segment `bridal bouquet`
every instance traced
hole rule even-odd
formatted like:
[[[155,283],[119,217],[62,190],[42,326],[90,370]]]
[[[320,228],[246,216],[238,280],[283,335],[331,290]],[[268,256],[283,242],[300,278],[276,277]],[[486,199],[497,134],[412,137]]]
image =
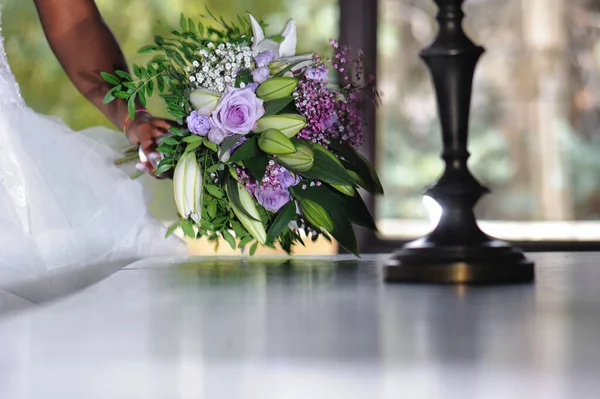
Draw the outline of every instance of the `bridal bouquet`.
[[[153,44],[142,48],[139,52],[156,54],[145,67],[134,65],[133,76],[123,71],[101,75],[113,87],[104,100],[108,103],[119,97],[127,101],[130,115],[134,116],[136,98],[143,104],[157,91],[165,102],[168,112],[180,124],[163,137],[157,151],[163,156],[155,174],[173,173],[175,203],[182,219],[169,228],[169,235],[179,227],[190,238],[206,237],[217,244],[222,237],[234,249],[249,246],[252,255],[259,245],[273,247],[277,243],[289,254],[294,244],[303,243],[301,231],[315,240],[320,235],[337,240],[339,244],[354,254],[358,252],[352,224],[375,230],[375,222],[356,189],[360,187],[374,194],[382,194],[383,190],[373,167],[358,151],[363,142],[364,121],[360,111],[363,101],[377,101],[378,97],[372,80],[363,79],[360,59],[348,60],[348,50],[332,40],[335,56],[327,62],[315,54],[296,55],[296,26],[291,20],[280,35],[266,37],[262,25],[251,15],[235,24],[216,18],[209,12],[213,27],[182,16],[179,29],[165,26],[169,33],[168,37],[156,36]],[[341,83],[334,87],[328,83],[328,73],[335,70]]]

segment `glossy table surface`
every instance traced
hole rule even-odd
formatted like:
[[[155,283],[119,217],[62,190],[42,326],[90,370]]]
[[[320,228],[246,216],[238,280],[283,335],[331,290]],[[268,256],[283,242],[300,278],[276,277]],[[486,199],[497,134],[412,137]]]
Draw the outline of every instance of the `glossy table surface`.
[[[80,291],[34,306],[25,306],[0,316],[0,398],[84,399],[187,398],[233,399],[248,398],[328,398],[437,398],[476,399],[499,398],[596,398],[600,388],[600,253],[529,254],[536,263],[537,280],[534,285],[483,287],[385,285],[381,278],[381,256],[356,261],[349,258],[258,258],[251,260],[229,259],[150,259],[135,263]],[[4,292],[5,311],[10,294]]]

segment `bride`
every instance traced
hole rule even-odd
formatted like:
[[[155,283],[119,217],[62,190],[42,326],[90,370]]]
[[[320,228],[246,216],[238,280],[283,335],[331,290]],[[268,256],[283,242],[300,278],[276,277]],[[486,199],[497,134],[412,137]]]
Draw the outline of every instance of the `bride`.
[[[147,196],[142,186],[112,164],[118,156],[117,148],[110,148],[109,142],[124,144],[139,144],[150,161],[138,164],[138,169],[152,173],[156,164],[155,139],[169,129],[168,121],[153,117],[139,106],[133,121],[129,119],[126,105],[122,102],[103,105],[103,99],[108,89],[98,72],[126,68],[125,60],[116,41],[103,21],[93,0],[35,0],[45,33],[52,49],[75,86],[117,126],[124,129],[125,135],[102,128],[95,128],[82,132],[74,132],[61,122],[36,113],[28,108],[21,97],[18,86],[8,64],[0,30],[0,288],[21,281],[36,279],[58,270],[78,269],[118,262],[122,264],[151,255],[182,255],[186,253],[185,244],[176,238],[164,239],[165,227],[149,215]]]

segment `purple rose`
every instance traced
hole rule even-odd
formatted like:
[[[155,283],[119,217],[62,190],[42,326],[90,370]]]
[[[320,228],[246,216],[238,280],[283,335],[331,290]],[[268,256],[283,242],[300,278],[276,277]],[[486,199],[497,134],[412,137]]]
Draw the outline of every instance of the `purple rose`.
[[[305,71],[305,75],[307,79],[320,82],[327,82],[328,80],[328,71],[326,67],[324,66],[320,66],[316,67],[313,67],[309,68]]]
[[[270,50],[260,53],[254,57],[256,64],[260,67],[264,67],[268,65],[274,58],[274,52],[271,50]]]
[[[186,121],[189,129],[191,133],[196,134],[202,136],[206,136],[212,128],[212,124],[210,118],[207,116],[199,115],[196,111],[192,111],[190,115],[187,117]]]
[[[256,128],[257,121],[265,114],[263,101],[258,98],[252,89],[246,88],[241,89],[239,88],[227,87],[224,94],[216,108],[213,112],[211,118],[215,127],[229,134],[239,134],[244,135]]]
[[[251,72],[254,82],[258,83],[262,83],[267,80],[270,75],[270,72],[268,68],[263,66],[256,69]]]
[[[254,92],[255,92],[259,85],[260,84],[256,83],[252,82],[253,83],[249,83],[246,85],[246,89],[247,88],[253,91]]]
[[[221,144],[227,136],[226,133],[215,127],[213,127],[208,134],[208,140],[216,144]]]
[[[254,195],[260,205],[267,210],[273,212],[277,212],[286,204],[291,200],[290,192],[286,189],[276,188],[268,188],[266,189],[260,186],[254,190]]]
[[[282,188],[286,189],[293,186],[297,185],[300,181],[301,180],[300,176],[294,176],[286,169],[285,168],[283,172],[279,173],[278,178],[279,178],[279,182]]]

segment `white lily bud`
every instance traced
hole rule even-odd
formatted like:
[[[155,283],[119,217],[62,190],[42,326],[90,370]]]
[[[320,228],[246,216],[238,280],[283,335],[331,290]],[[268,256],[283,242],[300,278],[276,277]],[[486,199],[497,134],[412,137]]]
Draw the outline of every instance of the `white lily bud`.
[[[191,217],[197,224],[200,221],[201,215],[202,179],[202,172],[196,158],[196,154],[192,151],[179,159],[175,169],[173,178],[174,196],[177,209],[182,218],[187,219]]]
[[[297,135],[306,125],[306,119],[300,115],[294,114],[281,114],[279,115],[274,115],[264,116],[258,120],[257,125],[254,131],[260,133],[269,129],[276,129],[282,132],[286,137],[291,138]]]
[[[240,202],[245,211],[255,219],[252,219],[247,216],[232,203],[230,203],[235,214],[247,230],[260,244],[265,245],[267,236],[265,228],[262,222],[260,222],[261,218],[253,198],[246,188],[239,183],[237,183],[238,194]]]
[[[190,101],[199,115],[210,116],[212,112],[217,106],[221,98],[221,94],[215,91],[207,89],[197,89],[192,91],[190,95]]]

